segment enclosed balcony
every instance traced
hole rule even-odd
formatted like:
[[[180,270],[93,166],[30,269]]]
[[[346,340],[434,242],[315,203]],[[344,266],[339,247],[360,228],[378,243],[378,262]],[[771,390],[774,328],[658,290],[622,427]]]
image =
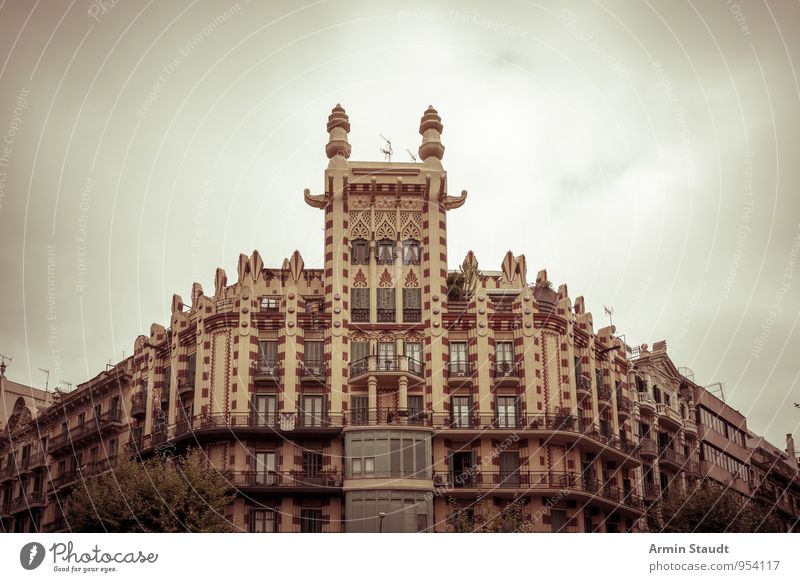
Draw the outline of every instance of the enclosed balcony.
[[[639,455],[643,458],[654,459],[658,456],[659,452],[657,444],[653,439],[645,437],[641,439],[639,443],[638,448]]]
[[[143,418],[146,414],[147,393],[144,391],[139,391],[131,397],[131,404],[130,413],[133,418]]]

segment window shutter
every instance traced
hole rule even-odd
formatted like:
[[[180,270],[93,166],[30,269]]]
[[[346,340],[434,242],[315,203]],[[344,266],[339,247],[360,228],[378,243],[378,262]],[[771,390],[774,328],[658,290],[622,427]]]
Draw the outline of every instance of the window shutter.
[[[378,309],[391,310],[395,309],[395,288],[390,288],[388,289],[378,289],[377,299],[378,301]]]
[[[365,289],[361,288],[355,289],[351,289],[351,307],[354,309],[369,309],[369,289]]]
[[[421,289],[418,289],[403,289],[403,303],[405,309],[417,310],[421,309]]]

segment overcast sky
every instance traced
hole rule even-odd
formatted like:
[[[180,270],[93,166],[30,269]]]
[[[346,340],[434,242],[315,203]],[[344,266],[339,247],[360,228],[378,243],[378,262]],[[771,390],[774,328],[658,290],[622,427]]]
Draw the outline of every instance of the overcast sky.
[[[258,249],[272,267],[297,248],[311,268],[323,265],[322,213],[303,204],[302,188],[322,191],[326,118],[334,104],[341,101],[351,118],[352,160],[381,160],[379,133],[391,138],[397,161],[419,148],[419,117],[430,103],[442,114],[450,192],[469,190],[468,204],[448,214],[450,268],[455,268],[471,248],[484,269],[497,270],[506,250],[527,256],[530,275],[545,267],[555,284],[568,283],[571,296],[584,295],[598,327],[605,323],[602,306],[614,307],[614,325],[631,345],[666,339],[674,362],[692,369],[698,384],[723,383],[727,402],[747,415],[750,428],[783,447],[786,432],[798,433],[800,331],[800,168],[798,150],[800,131],[800,5],[796,2],[663,1],[345,2],[106,1],[0,1],[0,353],[13,357],[8,377],[43,387],[42,368],[51,370],[50,381],[82,382],[131,351],[136,335],[148,334],[151,322],[167,323],[172,293],[180,293],[188,303],[193,280],[212,293],[214,268],[222,266],[235,278],[237,254]]]

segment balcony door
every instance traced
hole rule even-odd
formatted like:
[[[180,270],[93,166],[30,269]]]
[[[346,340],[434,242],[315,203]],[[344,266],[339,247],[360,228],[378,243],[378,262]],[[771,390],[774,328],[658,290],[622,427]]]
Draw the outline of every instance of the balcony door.
[[[277,399],[275,395],[258,394],[254,396],[253,407],[253,424],[257,427],[268,427],[275,426],[277,413]]]
[[[255,485],[271,486],[277,484],[276,457],[275,451],[260,451],[255,454],[256,469],[255,480]]]
[[[420,375],[422,372],[422,344],[418,342],[410,342],[405,344],[405,353],[408,359],[409,370]]]
[[[301,414],[302,422],[304,427],[323,427],[324,415],[323,409],[324,397],[321,395],[304,395],[302,398],[302,409]]]
[[[467,350],[467,342],[451,342],[449,358],[450,374],[453,375],[463,376],[467,374],[468,361]]]
[[[520,463],[519,454],[515,451],[500,452],[500,479],[501,487],[518,487],[520,483]]]
[[[458,428],[469,428],[471,425],[471,400],[469,396],[453,396],[451,400],[452,416],[452,426]]]
[[[379,342],[378,347],[378,370],[396,370],[396,347],[394,342]]]
[[[495,358],[497,372],[505,374],[513,371],[514,355],[513,346],[513,342],[497,342],[495,346]]]
[[[497,409],[498,413],[497,424],[498,428],[516,428],[517,424],[517,403],[518,397],[514,396],[498,396],[497,401]]]

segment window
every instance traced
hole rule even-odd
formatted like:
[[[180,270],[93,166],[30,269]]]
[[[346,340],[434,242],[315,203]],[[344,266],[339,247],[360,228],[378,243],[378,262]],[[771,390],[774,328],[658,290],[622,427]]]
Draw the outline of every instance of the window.
[[[370,290],[363,288],[351,288],[351,319],[355,322],[367,322],[370,318]]]
[[[256,373],[263,375],[277,375],[279,371],[278,360],[278,342],[273,340],[259,340],[259,353]]]
[[[325,376],[324,353],[324,342],[320,341],[304,341],[304,358],[303,363],[306,375],[321,376]]]
[[[455,376],[465,376],[469,374],[468,360],[467,355],[467,342],[451,342],[449,345],[449,374]]]
[[[596,387],[598,390],[602,388],[603,388],[604,384],[603,379],[603,370],[600,368],[596,368],[595,371],[595,379]]]
[[[252,510],[251,515],[251,523],[250,532],[255,533],[273,533],[277,531],[277,512],[272,509],[265,509],[261,510]]]
[[[453,396],[451,399],[452,421],[453,427],[462,428],[467,428],[471,426],[470,417],[471,408],[470,397],[468,396]]]
[[[501,374],[509,374],[514,372],[514,351],[512,342],[504,341],[495,343],[495,361],[496,371]]]
[[[517,396],[497,396],[497,411],[498,415],[497,420],[497,424],[498,428],[516,428],[517,424],[517,411],[516,406],[517,400]]]
[[[551,509],[550,512],[551,532],[556,533],[561,533],[566,531],[567,521],[568,523],[566,511],[564,510]]]
[[[369,368],[369,363],[368,359],[370,351],[370,342],[359,341],[357,342],[351,342],[350,355],[350,373],[351,377],[367,372]]]
[[[315,508],[312,509],[308,508],[301,508],[300,525],[300,529],[301,533],[322,533],[322,510]]]
[[[514,451],[506,451],[500,453],[500,487],[515,487],[519,486],[520,482],[519,467],[520,469],[520,460],[518,452]]]
[[[416,424],[422,424],[424,420],[422,414],[424,410],[423,396],[417,395],[411,395],[407,397],[408,407],[408,415],[409,423]]]
[[[322,427],[324,422],[323,411],[323,395],[304,395],[302,398],[302,407],[301,416],[302,426],[307,427]]]
[[[396,290],[393,288],[382,288],[377,290],[377,317],[378,322],[395,322],[396,297]]]
[[[168,401],[171,387],[171,366],[166,366],[164,369],[164,385],[162,395],[162,401]]]
[[[418,342],[407,342],[405,345],[405,351],[408,361],[409,370],[419,375],[422,375],[423,367],[422,344]]]
[[[366,239],[357,239],[353,241],[352,245],[351,264],[368,264],[370,256],[369,243]]]
[[[403,321],[407,323],[421,322],[421,289],[417,288],[411,288],[409,289],[403,289]]]
[[[351,405],[351,423],[357,425],[363,425],[368,423],[368,418],[369,400],[368,396],[356,396],[352,396],[350,401]]]
[[[277,484],[278,480],[276,469],[276,453],[273,451],[257,451],[255,454],[255,471],[254,475],[255,485],[270,486]]]
[[[197,356],[196,351],[188,356],[187,361],[187,376],[190,387],[195,385],[196,372],[197,364]],[[112,405],[112,409],[114,408]]]
[[[277,395],[256,394],[253,399],[253,424],[257,427],[267,427],[276,425],[277,411]]]
[[[403,263],[407,265],[410,264],[420,264],[420,248],[419,241],[412,239],[406,239],[403,244]]]
[[[383,239],[377,242],[377,264],[393,264],[396,257],[395,255],[396,249],[394,241],[387,239]]]
[[[260,308],[262,312],[277,312],[279,309],[279,297],[262,296],[260,303]]]
[[[346,434],[345,441],[346,474],[353,478],[376,477],[380,478],[393,477],[402,477],[414,479],[431,479],[430,439],[415,431],[393,430],[387,431],[362,430]]]
[[[323,457],[321,452],[315,451],[304,451],[302,455],[302,460],[303,476],[307,478],[318,478],[322,470]]]

